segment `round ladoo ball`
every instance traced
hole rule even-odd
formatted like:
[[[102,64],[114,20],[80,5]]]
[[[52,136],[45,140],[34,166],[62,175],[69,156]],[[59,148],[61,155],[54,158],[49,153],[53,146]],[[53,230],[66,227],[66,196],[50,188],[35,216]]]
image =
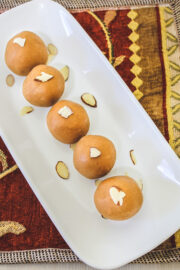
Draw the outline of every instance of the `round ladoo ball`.
[[[56,139],[63,143],[68,144],[72,144],[78,141],[82,136],[86,135],[89,129],[90,124],[88,115],[84,108],[80,105],[74,102],[66,100],[62,100],[58,102],[49,110],[47,117],[47,125],[49,129],[49,130]]]
[[[108,139],[102,136],[94,135],[88,135],[81,138],[81,139],[77,144],[74,150],[74,154],[73,159],[75,168],[77,169],[80,174],[90,179],[94,179],[97,178],[102,177],[108,173],[113,167],[115,163],[116,159],[116,151],[113,143]]]
[[[5,54],[5,59],[6,63],[10,70],[19,75],[25,76],[26,75],[32,70],[32,68],[40,64],[44,64],[47,62],[48,56],[48,52],[46,47],[44,43],[40,37],[34,33],[29,31],[25,31],[18,34],[11,38],[7,44]]]
[[[45,107],[52,106],[62,95],[64,91],[64,89],[65,83],[64,78],[60,72],[55,68],[50,66],[44,65],[39,65],[35,67],[34,67],[30,73],[28,75],[24,81],[23,86],[23,94],[26,100],[32,104],[38,106]]]
[[[142,205],[143,199],[142,192],[139,187],[135,180],[127,176],[116,176],[107,179],[101,182],[98,186],[95,193],[94,197],[94,201],[97,209],[101,215],[105,218],[113,220],[123,220],[128,219],[135,215],[140,209]]]

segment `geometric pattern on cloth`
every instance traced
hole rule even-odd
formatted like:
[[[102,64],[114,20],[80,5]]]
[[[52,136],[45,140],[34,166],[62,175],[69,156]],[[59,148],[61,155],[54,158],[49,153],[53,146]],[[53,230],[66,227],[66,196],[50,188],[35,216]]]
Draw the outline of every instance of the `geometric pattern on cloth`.
[[[96,1],[96,6],[106,6],[108,10],[90,10],[82,12],[73,12],[74,16],[89,34],[119,73],[134,94],[139,100],[176,152],[179,154],[179,134],[180,130],[179,125],[180,118],[179,101],[179,77],[180,71],[177,59],[180,55],[176,31],[179,26],[177,17],[173,16],[171,7],[177,7],[175,12],[178,13],[178,5],[172,1],[171,6],[163,7],[153,7],[125,9],[110,9],[105,4],[109,1]],[[0,263],[7,263],[50,262],[65,262],[78,261],[78,259],[68,247],[51,222],[30,189],[26,182],[26,196],[31,196],[30,201],[34,203],[34,210],[40,217],[42,222],[46,222],[44,231],[40,232],[38,228],[38,221],[34,219],[25,224],[26,232],[19,236],[8,234],[0,238]],[[11,196],[5,200],[7,185],[13,190],[17,191],[17,188],[11,179],[19,181],[19,188],[23,188],[25,179],[21,175],[20,171],[16,169],[14,161],[2,141],[0,141],[0,172],[1,185],[0,202],[3,201],[4,205],[3,210],[10,206],[16,202],[15,197]],[[150,263],[180,261],[180,233],[178,232],[155,250],[134,261],[133,263]],[[153,49],[156,54],[150,62],[151,52],[144,44],[147,42],[144,37],[143,31],[151,30],[148,24],[143,19],[148,17],[153,27],[151,43]],[[1,1],[0,5],[4,8],[8,8],[26,1],[16,1]],[[157,73],[156,84],[152,86],[151,75],[146,68],[148,62],[152,70]],[[83,8],[84,2],[77,2],[77,6],[72,0],[70,9]],[[11,212],[11,215],[17,218],[23,225],[23,219],[19,213]],[[1,213],[0,220],[7,220],[8,214],[6,209],[6,213]],[[148,1],[132,1],[130,0],[131,4],[144,4]],[[49,238],[45,243],[42,239],[49,234]],[[36,247],[31,243],[39,237],[39,239],[36,243]],[[36,225],[33,231],[31,227],[33,221]],[[116,4],[123,1],[114,1]],[[162,48],[166,49],[163,55]],[[8,200],[13,201],[8,205]],[[25,246],[25,240],[29,246]],[[85,2],[88,6],[89,1]],[[17,205],[21,204],[20,200]],[[25,212],[27,216],[27,208]]]

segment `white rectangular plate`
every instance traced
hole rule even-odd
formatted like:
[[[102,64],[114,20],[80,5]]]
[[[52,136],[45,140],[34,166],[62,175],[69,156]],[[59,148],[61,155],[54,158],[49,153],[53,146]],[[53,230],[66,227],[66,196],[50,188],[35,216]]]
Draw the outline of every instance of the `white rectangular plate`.
[[[180,163],[177,157],[151,120],[120,77],[100,51],[73,17],[59,4],[46,0],[36,0],[9,11],[0,16],[0,86],[0,128],[1,134],[21,170],[38,198],[61,234],[72,249],[82,261],[96,268],[111,269],[127,263],[151,250],[175,232],[180,227]],[[50,64],[58,68],[66,64],[70,67],[70,77],[67,83],[63,98],[72,100],[81,103],[80,97],[83,92],[90,92],[97,98],[98,106],[95,110],[85,105],[89,115],[91,123],[89,134],[100,134],[108,137],[114,142],[117,152],[117,161],[109,176],[127,173],[137,179],[143,179],[143,186],[144,202],[141,211],[134,217],[126,221],[118,222],[102,219],[94,206],[93,197],[95,186],[94,182],[84,178],[74,169],[72,159],[73,153],[69,146],[56,141],[48,131],[46,124],[46,116],[49,108],[35,108],[34,112],[23,117],[18,114],[23,106],[28,105],[22,94],[22,85],[24,78],[15,76],[16,82],[12,88],[8,88],[5,82],[6,76],[10,72],[4,63],[4,53],[7,42],[14,34],[24,30],[30,30],[40,35],[46,43],[54,43],[58,48],[59,53]],[[56,175],[55,166],[58,160],[62,160],[68,165],[70,172],[70,179],[64,182]],[[132,163],[129,156],[129,149],[134,149],[137,162],[136,167]]]

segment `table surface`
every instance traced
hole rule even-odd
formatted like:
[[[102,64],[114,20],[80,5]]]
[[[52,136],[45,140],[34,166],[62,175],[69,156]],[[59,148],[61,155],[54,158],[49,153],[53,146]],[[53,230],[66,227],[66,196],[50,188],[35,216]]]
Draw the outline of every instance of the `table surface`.
[[[25,264],[18,265],[20,264],[14,265],[2,265],[0,266],[0,270],[22,270],[20,269],[27,270],[53,270],[60,270],[58,269],[65,270],[87,270],[94,269],[82,263],[66,263],[60,264],[29,264],[23,265]],[[142,264],[130,264],[123,267],[116,269],[127,270],[174,270],[179,270],[180,268],[180,263],[171,263],[167,264],[146,264],[148,265]]]

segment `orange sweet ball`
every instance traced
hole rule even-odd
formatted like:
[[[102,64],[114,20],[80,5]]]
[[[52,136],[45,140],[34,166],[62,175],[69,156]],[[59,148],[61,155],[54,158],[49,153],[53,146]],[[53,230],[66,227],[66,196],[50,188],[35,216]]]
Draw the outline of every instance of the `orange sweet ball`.
[[[116,177],[111,177],[101,182],[98,186],[94,195],[94,201],[97,209],[101,215],[105,218],[115,220],[123,220],[128,219],[135,215],[140,209],[142,205],[143,199],[142,192],[139,187],[135,180],[127,176],[114,176]]]
[[[24,81],[23,86],[23,94],[26,100],[30,102],[32,104],[38,106],[45,107],[52,106],[62,95],[64,91],[65,83],[64,78],[60,72],[55,68],[50,66],[44,65],[39,65],[35,67],[34,67],[28,75]],[[48,81],[40,81],[44,79]],[[45,78],[44,75],[42,78],[42,74],[45,74]],[[49,76],[51,77],[46,77]]]
[[[10,39],[6,47],[5,55],[5,59],[6,63],[10,70],[19,75],[25,76],[26,75],[32,70],[32,68],[40,64],[44,64],[47,62],[48,56],[48,52],[46,47],[44,43],[40,37],[34,33],[29,31],[25,31],[16,35]]]
[[[90,124],[88,115],[84,108],[80,105],[74,102],[66,100],[62,100],[58,102],[50,109],[50,110],[47,116],[47,125],[49,129],[49,130],[54,137],[61,142],[67,144],[71,144],[77,142],[82,136],[86,135],[89,129]]]
[[[116,151],[114,146],[112,142],[108,139],[102,136],[94,135],[87,135],[82,138],[77,144],[74,150],[74,154],[73,159],[75,168],[77,169],[79,173],[86,177],[90,179],[93,179],[101,177],[107,174],[113,167],[116,160]]]

